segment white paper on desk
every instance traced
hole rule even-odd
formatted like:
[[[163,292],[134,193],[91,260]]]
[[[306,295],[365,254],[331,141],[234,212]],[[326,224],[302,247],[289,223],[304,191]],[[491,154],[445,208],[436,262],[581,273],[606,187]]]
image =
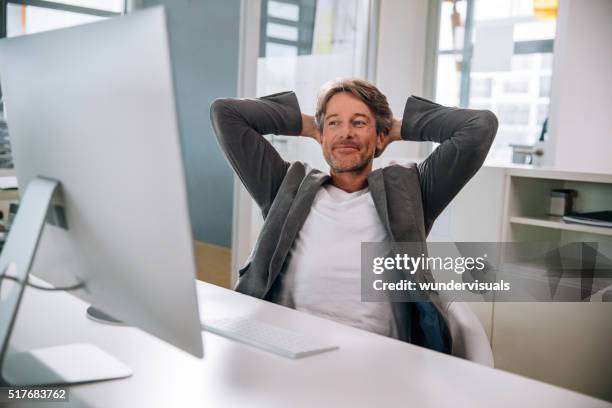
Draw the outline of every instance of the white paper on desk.
[[[474,53],[471,68],[472,72],[490,72],[511,71],[512,56],[514,51],[514,42],[513,38],[514,32],[514,27],[513,23],[501,23],[498,21],[482,22],[477,23],[475,31]]]
[[[0,189],[16,189],[18,186],[17,181],[17,177],[15,176],[3,176],[5,177],[0,177]]]

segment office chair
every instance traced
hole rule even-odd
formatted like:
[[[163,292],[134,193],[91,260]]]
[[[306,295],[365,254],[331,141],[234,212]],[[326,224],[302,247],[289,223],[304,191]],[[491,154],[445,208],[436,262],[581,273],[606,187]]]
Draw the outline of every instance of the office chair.
[[[453,340],[452,355],[459,357],[490,367],[494,367],[494,359],[489,340],[479,320],[471,309],[467,303],[457,301],[453,301],[448,303],[447,313],[449,326]]]

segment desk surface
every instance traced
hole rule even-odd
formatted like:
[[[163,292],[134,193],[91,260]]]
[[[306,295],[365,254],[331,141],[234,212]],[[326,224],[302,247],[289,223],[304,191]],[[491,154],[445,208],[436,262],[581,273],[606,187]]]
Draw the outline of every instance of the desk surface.
[[[426,407],[530,406],[547,407],[611,407],[612,404],[547,384],[483,366],[325,320],[198,281],[201,315],[209,317],[246,315],[263,321],[328,339],[340,346],[338,350],[298,360],[291,360],[208,333],[204,333],[205,358],[199,360],[134,328],[99,324],[85,318],[86,303],[65,293],[50,293],[27,289],[14,331],[12,345],[19,350],[77,342],[90,342],[116,356],[134,370],[134,375],[127,379],[71,387],[70,404],[61,403],[54,406],[121,407],[341,407],[403,406]]]

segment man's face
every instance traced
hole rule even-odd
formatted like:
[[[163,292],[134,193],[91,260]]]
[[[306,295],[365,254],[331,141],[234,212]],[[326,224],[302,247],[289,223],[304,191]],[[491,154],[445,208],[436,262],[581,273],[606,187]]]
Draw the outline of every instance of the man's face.
[[[323,129],[321,137],[321,142],[324,156],[333,171],[337,173],[348,172],[360,172],[365,169],[371,170],[371,165],[377,145],[382,144],[384,133],[376,134],[376,121],[374,115],[366,104],[352,94],[345,92],[335,94],[328,102],[323,122]]]

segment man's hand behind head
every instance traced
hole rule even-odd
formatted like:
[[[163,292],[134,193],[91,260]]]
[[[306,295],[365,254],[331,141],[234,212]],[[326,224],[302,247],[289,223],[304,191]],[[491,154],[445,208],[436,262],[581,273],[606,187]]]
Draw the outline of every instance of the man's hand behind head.
[[[317,127],[313,116],[307,115],[302,113],[302,129],[299,136],[307,137],[311,138],[315,140],[321,145],[321,135]]]
[[[393,119],[392,126],[388,134],[384,136],[382,143],[377,145],[375,152],[375,157],[379,157],[390,143],[401,140],[401,120]]]

